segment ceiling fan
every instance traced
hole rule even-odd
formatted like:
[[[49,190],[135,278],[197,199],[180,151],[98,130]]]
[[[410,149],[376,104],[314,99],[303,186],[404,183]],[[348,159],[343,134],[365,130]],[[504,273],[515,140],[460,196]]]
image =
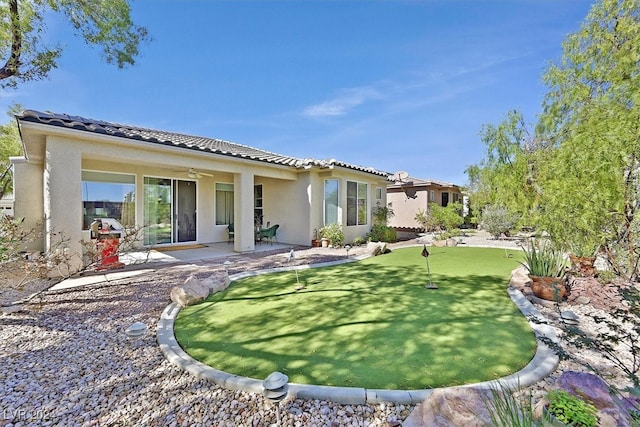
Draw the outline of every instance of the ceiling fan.
[[[198,179],[202,177],[203,176],[213,177],[215,175],[211,174],[197,171],[195,168],[189,168],[186,173],[187,177],[194,179]],[[178,172],[184,172],[182,171],[175,171]]]

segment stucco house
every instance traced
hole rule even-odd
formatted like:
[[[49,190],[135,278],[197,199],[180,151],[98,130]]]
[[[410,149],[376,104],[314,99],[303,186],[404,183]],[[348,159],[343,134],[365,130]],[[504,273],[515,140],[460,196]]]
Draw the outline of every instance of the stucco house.
[[[404,171],[389,177],[390,181],[387,186],[387,202],[394,211],[394,215],[389,222],[389,226],[400,232],[415,232],[422,231],[422,227],[414,218],[419,211],[428,211],[430,203],[435,203],[440,206],[446,207],[449,203],[458,202],[463,203],[463,193],[459,186],[452,183],[442,181],[421,179],[408,176]]]
[[[233,249],[238,252],[249,252],[255,249],[255,226],[280,224],[277,234],[278,242],[309,246],[316,230],[327,224],[342,223],[346,242],[367,234],[371,226],[371,206],[386,203],[387,172],[339,161],[296,158],[222,140],[125,125],[63,114],[27,110],[16,116],[23,145],[24,156],[11,158],[14,168],[15,215],[26,219],[27,224],[43,223],[44,231],[38,250],[47,251],[62,232],[68,240],[69,252],[82,253],[81,241],[90,239],[90,223],[97,217],[115,218],[126,227],[143,227],[141,244],[157,246],[228,241],[228,224],[234,227]]]

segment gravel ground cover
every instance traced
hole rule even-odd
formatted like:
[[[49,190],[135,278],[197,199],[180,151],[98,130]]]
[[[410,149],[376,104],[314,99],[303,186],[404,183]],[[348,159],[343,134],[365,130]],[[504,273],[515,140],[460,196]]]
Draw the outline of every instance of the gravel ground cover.
[[[60,292],[43,292],[22,305],[20,310],[0,316],[0,359],[2,367],[0,378],[0,426],[128,426],[135,425],[158,426],[262,426],[275,425],[277,418],[276,408],[261,396],[223,389],[180,370],[165,360],[155,341],[155,325],[169,301],[170,288],[181,283],[190,275],[223,277],[222,257],[206,262],[182,265],[145,265],[153,272],[132,278]],[[409,405],[340,405],[325,401],[289,399],[280,404],[281,426],[399,426],[414,408]],[[281,253],[231,256],[231,273],[286,265],[286,255]],[[296,253],[296,265],[342,259],[345,251],[324,248],[300,249]],[[479,246],[517,247],[517,241],[468,237],[463,239],[464,244]],[[532,387],[535,396],[540,396],[564,369],[585,370],[574,364],[563,361],[552,377]],[[141,339],[131,340],[123,332],[133,322],[144,322],[150,331]],[[588,354],[590,360],[603,366],[611,375],[610,382],[624,379],[598,355]],[[352,256],[364,252],[361,247],[350,251]],[[404,244],[424,243],[429,239],[409,242]]]

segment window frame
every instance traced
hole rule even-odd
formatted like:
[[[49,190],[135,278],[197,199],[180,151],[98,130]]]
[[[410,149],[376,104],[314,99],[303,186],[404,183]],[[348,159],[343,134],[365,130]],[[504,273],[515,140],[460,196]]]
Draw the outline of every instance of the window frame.
[[[324,180],[323,191],[323,225],[328,225],[334,223],[340,223],[339,213],[340,199],[340,180],[336,178],[329,178]],[[335,183],[335,190],[332,190],[331,193],[335,192],[335,196],[332,195],[331,200],[328,199],[327,194],[327,186],[329,182]],[[329,211],[330,209],[335,211],[332,217],[329,216]],[[333,201],[336,202],[332,205],[329,203]]]
[[[233,183],[221,182],[216,182],[214,186],[214,199],[215,225],[223,225],[227,226],[234,223],[234,207],[235,189]],[[224,218],[220,219],[218,214],[220,209],[218,204],[222,202],[219,197],[219,192],[231,193],[231,199],[229,204],[228,195],[225,195],[224,202],[231,207],[225,205],[224,214]],[[221,186],[226,186],[226,190]],[[228,190],[229,187],[232,190]]]
[[[347,226],[358,226],[367,225],[369,222],[368,216],[369,184],[367,183],[356,181],[347,181],[347,199],[346,203],[347,217]],[[352,193],[354,184],[355,186],[355,197]]]
[[[82,230],[90,230],[90,225],[94,218],[105,218],[112,217],[110,214],[105,215],[94,213],[90,215],[86,213],[88,208],[84,203],[105,203],[113,205],[120,204],[119,210],[120,214],[117,220],[126,228],[135,228],[136,220],[137,177],[134,173],[104,171],[88,169],[81,169],[82,213]],[[131,196],[128,201],[120,200],[115,201],[107,200],[88,200],[87,183],[98,183],[106,185],[131,186],[131,191],[126,192],[123,197]],[[96,179],[101,175],[104,177],[115,176],[127,177],[129,179],[117,179],[112,181]],[[125,208],[124,203],[131,211],[126,213],[128,220],[123,217]]]

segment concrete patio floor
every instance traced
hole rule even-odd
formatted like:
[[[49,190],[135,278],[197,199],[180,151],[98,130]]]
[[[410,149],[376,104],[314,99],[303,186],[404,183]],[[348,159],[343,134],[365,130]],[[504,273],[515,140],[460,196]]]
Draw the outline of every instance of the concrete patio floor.
[[[193,247],[194,245],[185,245],[183,249],[178,246],[163,248],[152,249],[151,251],[131,252],[119,255],[120,261],[127,265],[141,264],[161,262],[167,263],[180,262],[193,262],[222,257],[227,257],[241,254],[234,251],[233,243],[221,242],[216,243],[205,243],[200,247]],[[286,250],[294,247],[294,245],[276,242],[272,243],[256,243],[253,253],[270,251],[275,250]]]

